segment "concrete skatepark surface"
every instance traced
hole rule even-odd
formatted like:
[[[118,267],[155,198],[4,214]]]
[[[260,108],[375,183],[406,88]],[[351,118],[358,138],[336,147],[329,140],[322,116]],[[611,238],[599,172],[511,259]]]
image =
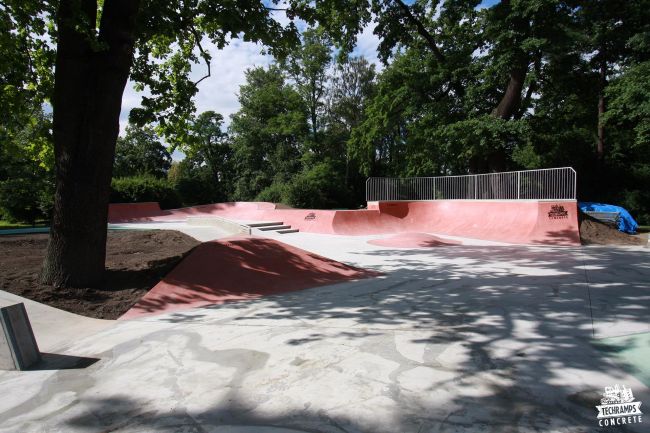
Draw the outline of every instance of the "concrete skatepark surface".
[[[377,239],[372,239],[367,242],[370,244],[380,246],[400,248],[424,248],[441,246],[462,245],[461,241],[440,238],[440,237],[424,233],[401,233],[399,234]]]
[[[577,202],[573,200],[558,201],[516,200],[439,200],[425,201],[369,202],[368,209],[356,210],[329,210],[287,209],[277,204],[265,202],[245,202],[219,203],[180,209],[160,210],[157,203],[111,204],[109,210],[109,223],[157,221],[185,221],[189,217],[213,215],[234,220],[263,221],[279,221],[303,232],[327,234],[364,235],[409,232],[424,232],[519,244],[580,245]]]
[[[48,332],[58,354],[100,359],[85,369],[0,372],[0,432],[226,432],[230,433],[345,432],[598,432],[595,407],[605,387],[619,383],[631,388],[643,412],[650,401],[650,390],[611,353],[596,347],[598,340],[650,333],[650,250],[639,247],[587,247],[517,246],[439,236],[462,241],[462,246],[408,249],[371,245],[368,241],[386,236],[342,236],[307,233],[268,236],[293,246],[352,266],[384,273],[382,277],[348,282],[250,300],[110,323],[97,322],[56,310],[32,306],[31,315],[48,310],[44,326],[33,326],[38,342]],[[187,229],[207,240],[223,236],[215,229],[202,228],[200,232],[181,223],[138,223],[138,227]],[[641,423],[601,431],[648,431],[647,419]]]

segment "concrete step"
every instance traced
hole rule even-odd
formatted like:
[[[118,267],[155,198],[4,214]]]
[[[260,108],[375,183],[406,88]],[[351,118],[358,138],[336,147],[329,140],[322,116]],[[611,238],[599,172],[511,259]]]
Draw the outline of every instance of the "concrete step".
[[[269,226],[257,227],[258,230],[263,231],[274,231],[291,228],[291,226],[287,225],[275,225],[273,226]]]
[[[247,224],[249,227],[256,228],[271,226],[279,226],[283,225],[283,224],[282,220],[278,222],[263,222],[249,223]]]
[[[299,229],[283,229],[281,230],[277,230],[277,233],[284,234],[294,233],[299,232]]]

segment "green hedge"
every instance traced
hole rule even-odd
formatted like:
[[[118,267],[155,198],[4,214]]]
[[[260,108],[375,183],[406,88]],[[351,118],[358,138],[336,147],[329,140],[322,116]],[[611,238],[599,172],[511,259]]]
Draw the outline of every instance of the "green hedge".
[[[133,177],[113,178],[111,185],[111,191],[110,202],[115,203],[157,202],[158,202],[163,209],[176,208],[182,206],[181,199],[171,183],[165,179],[160,179],[149,176],[135,176]]]

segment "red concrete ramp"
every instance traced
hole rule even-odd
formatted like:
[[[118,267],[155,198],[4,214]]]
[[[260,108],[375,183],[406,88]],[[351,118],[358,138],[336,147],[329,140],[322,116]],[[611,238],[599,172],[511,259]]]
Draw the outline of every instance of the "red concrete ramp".
[[[382,274],[376,272],[357,268],[270,239],[247,237],[232,237],[201,244],[124,315],[120,319],[129,319],[166,313],[214,304],[222,304],[226,302],[259,298],[263,296],[293,291],[352,280],[374,277]]]
[[[272,203],[264,202],[245,202],[221,203],[187,208],[158,211],[150,204],[134,204],[131,209],[126,205],[111,205],[110,222],[186,220],[189,216],[213,215],[235,220],[256,221],[280,221],[302,232],[347,235],[364,235],[423,232],[503,242],[523,244],[580,245],[576,200],[554,201],[516,200],[437,200],[433,201],[418,201],[374,202],[368,203],[368,209],[358,210],[329,210],[283,209]]]
[[[352,235],[365,235],[387,233],[396,233],[418,231],[478,239],[524,244],[579,245],[580,241],[577,214],[577,203],[573,201],[541,201],[440,200],[410,202],[406,201],[369,203],[369,210],[351,211],[338,211],[332,220],[332,231],[337,234]]]
[[[145,220],[159,216],[163,212],[157,202],[143,202],[141,203],[111,203],[109,206],[108,217],[108,221],[112,223],[119,222],[135,221],[140,220]]]

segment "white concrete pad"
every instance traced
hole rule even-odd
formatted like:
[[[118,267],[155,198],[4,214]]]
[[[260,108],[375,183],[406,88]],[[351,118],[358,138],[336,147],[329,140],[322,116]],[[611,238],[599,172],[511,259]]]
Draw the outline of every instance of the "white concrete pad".
[[[605,386],[624,384],[632,389],[642,408],[650,404],[650,390],[609,355],[594,348],[593,339],[650,330],[650,251],[646,248],[574,248],[479,245],[410,249],[389,249],[366,244],[367,237],[344,237],[299,233],[278,237],[281,241],[346,263],[385,272],[383,277],[322,287],[245,302],[232,303],[119,323],[67,345],[66,353],[102,359],[86,369],[73,370],[0,373],[0,432],[313,432],[577,432],[598,430],[595,405]],[[647,422],[628,426],[628,431],[647,431]]]
[[[89,318],[71,313],[42,304],[5,291],[0,290],[0,306],[6,306],[20,303],[24,303],[40,351],[55,351],[68,345],[72,342],[86,338],[112,326],[115,321]]]

